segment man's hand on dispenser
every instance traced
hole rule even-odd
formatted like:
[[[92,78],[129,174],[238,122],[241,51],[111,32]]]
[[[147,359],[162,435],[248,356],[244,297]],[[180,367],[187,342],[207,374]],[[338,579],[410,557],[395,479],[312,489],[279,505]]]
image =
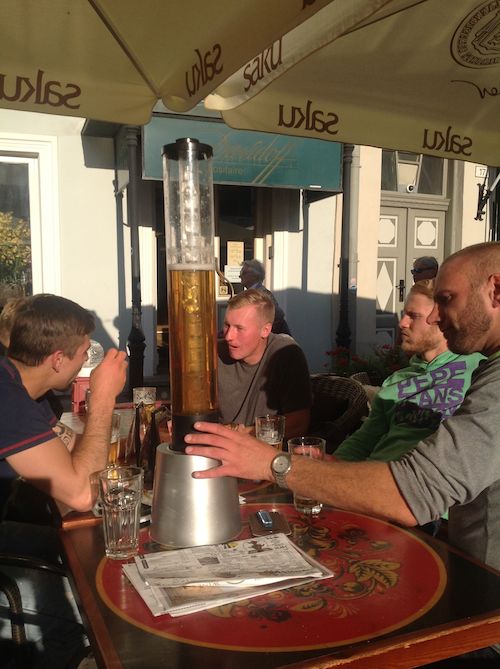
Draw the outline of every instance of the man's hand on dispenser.
[[[194,428],[200,432],[188,434],[185,439],[188,445],[186,449],[186,454],[209,457],[221,461],[221,465],[207,470],[192,473],[194,478],[211,478],[223,476],[230,476],[244,478],[252,480],[265,480],[274,481],[271,470],[271,462],[277,453],[275,448],[258,440],[245,431],[235,430],[216,423],[204,422],[196,422]]]

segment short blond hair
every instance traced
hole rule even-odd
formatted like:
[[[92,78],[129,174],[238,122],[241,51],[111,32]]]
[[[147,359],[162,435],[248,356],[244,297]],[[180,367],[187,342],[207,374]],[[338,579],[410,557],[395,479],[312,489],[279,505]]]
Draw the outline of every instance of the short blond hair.
[[[275,316],[275,307],[273,301],[264,293],[256,289],[248,289],[237,294],[230,299],[227,304],[227,309],[237,309],[249,306],[254,306],[261,317],[263,322],[273,323]]]
[[[418,295],[422,295],[433,301],[434,301],[434,291],[435,279],[428,279],[415,282],[409,291],[407,297],[417,294]]]

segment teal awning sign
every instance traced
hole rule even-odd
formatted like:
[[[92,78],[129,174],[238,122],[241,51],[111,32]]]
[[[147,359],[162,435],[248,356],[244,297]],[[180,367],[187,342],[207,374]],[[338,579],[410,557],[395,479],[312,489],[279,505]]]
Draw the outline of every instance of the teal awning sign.
[[[233,130],[222,122],[174,117],[156,116],[143,128],[143,178],[162,180],[162,146],[183,137],[195,138],[213,147],[213,171],[214,183],[229,184],[317,189],[337,192],[341,191],[341,176],[342,144],[327,141],[248,131]]]

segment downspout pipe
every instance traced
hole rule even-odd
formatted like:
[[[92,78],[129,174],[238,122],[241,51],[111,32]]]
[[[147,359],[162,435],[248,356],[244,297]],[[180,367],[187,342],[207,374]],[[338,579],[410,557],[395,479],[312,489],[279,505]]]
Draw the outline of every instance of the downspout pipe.
[[[142,326],[141,286],[139,236],[139,223],[138,219],[139,205],[138,139],[140,129],[136,126],[128,126],[126,133],[128,159],[129,181],[127,189],[127,202],[131,241],[131,268],[132,290],[132,321],[131,328],[128,338],[129,360],[129,382],[128,389],[131,394],[133,387],[140,387],[144,385],[144,363],[145,337]]]
[[[343,144],[343,190],[342,213],[341,238],[341,250],[339,268],[339,319],[336,334],[336,342],[337,346],[350,349],[351,343],[351,332],[349,322],[349,267],[350,233],[351,195],[351,168],[353,157],[354,144]]]

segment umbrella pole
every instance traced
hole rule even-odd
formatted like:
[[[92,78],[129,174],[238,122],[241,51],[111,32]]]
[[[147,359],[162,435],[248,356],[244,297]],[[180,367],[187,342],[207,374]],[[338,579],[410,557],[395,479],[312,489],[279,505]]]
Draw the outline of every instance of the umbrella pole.
[[[343,192],[342,213],[341,236],[341,246],[339,288],[339,318],[338,327],[336,333],[336,342],[337,346],[349,349],[351,344],[351,332],[349,324],[349,311],[348,307],[349,295],[349,272],[350,222],[351,188],[351,174],[352,156],[355,145],[349,144],[343,144]]]
[[[128,126],[126,132],[128,156],[129,182],[127,192],[128,215],[131,238],[132,311],[132,326],[128,337],[129,359],[129,393],[135,387],[143,387],[143,370],[145,343],[145,338],[142,326],[141,290],[140,285],[140,259],[138,221],[138,134],[139,130],[137,126]]]

